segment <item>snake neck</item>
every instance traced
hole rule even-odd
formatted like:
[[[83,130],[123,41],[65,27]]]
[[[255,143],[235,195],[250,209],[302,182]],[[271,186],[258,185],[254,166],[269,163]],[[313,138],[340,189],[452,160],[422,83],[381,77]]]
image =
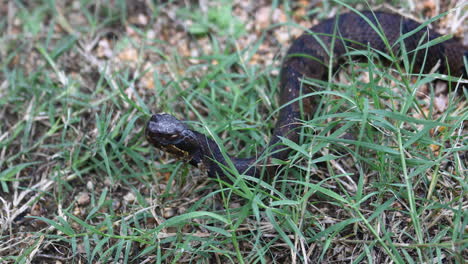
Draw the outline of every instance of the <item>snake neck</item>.
[[[241,174],[252,175],[257,175],[259,173],[254,165],[255,163],[256,157],[244,158],[239,158],[225,154],[221,150],[218,145],[214,140],[203,134],[195,131],[192,131],[197,137],[199,144],[197,150],[192,153],[191,158],[189,162],[190,164],[200,168],[206,170],[209,177],[217,178],[216,177],[224,178],[229,172],[233,172],[233,168]]]
[[[302,95],[301,83],[304,73],[297,68],[304,63],[302,58],[296,58],[292,61],[289,61],[286,67],[283,67],[280,74],[280,85],[281,95],[280,95],[282,107],[279,111],[278,120],[273,131],[272,136],[267,148],[259,152],[259,155],[245,158],[240,158],[223,153],[216,142],[209,137],[196,131],[192,131],[198,137],[199,146],[196,151],[192,153],[190,164],[200,167],[204,167],[210,177],[215,177],[220,176],[222,179],[234,167],[240,174],[258,177],[265,174],[269,177],[273,176],[277,170],[279,166],[273,162],[273,159],[282,160],[286,160],[292,149],[282,144],[283,138],[293,142],[298,142],[299,138],[299,133],[301,114],[305,104],[310,107],[311,103],[306,103],[306,99],[302,100],[294,100]]]

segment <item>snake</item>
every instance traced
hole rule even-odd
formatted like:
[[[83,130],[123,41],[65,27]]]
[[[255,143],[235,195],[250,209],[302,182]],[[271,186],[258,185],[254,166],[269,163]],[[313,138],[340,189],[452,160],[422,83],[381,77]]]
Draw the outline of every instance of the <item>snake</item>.
[[[467,68],[464,61],[468,60],[468,47],[453,37],[445,37],[425,25],[400,15],[383,11],[369,11],[349,12],[322,21],[305,32],[293,41],[283,59],[279,75],[279,109],[277,115],[277,120],[267,147],[254,156],[245,158],[228,155],[221,150],[218,144],[212,137],[191,129],[187,123],[167,113],[153,114],[146,125],[145,135],[148,142],[152,145],[206,171],[209,177],[225,178],[228,174],[233,175],[233,168],[241,175],[259,177],[265,174],[269,177],[274,176],[278,170],[287,160],[292,149],[282,142],[286,140],[298,144],[300,137],[301,113],[313,113],[317,110],[319,95],[303,96],[305,94],[315,92],[322,88],[302,82],[305,78],[325,81],[329,79],[329,70],[335,73],[342,58],[355,51],[370,51],[381,56],[384,54],[392,54],[393,58],[404,58],[403,52],[407,53],[407,60],[414,66],[409,69],[409,73],[425,73],[436,72],[458,78],[467,78]],[[400,59],[399,65],[404,65]]]

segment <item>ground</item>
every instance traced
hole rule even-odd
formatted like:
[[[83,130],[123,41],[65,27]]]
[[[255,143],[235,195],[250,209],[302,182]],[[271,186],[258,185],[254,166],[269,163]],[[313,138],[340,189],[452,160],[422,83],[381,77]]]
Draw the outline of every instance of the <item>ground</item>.
[[[348,62],[345,69],[334,75],[332,91],[323,95],[320,110],[304,123],[303,139],[283,170],[272,180],[258,180],[239,175],[235,184],[207,178],[206,173],[150,146],[142,135],[150,113],[167,112],[193,122],[189,125],[202,132],[218,135],[227,152],[246,157],[258,152],[267,144],[276,116],[279,72],[282,56],[295,37],[322,20],[353,9],[387,10],[423,22],[440,15],[431,26],[443,34],[452,34],[467,44],[467,5],[461,1],[371,1],[367,3],[359,1],[185,1],[69,1],[52,1],[1,1],[0,6],[0,66],[0,263],[105,263],[109,262],[154,263],[223,263],[317,263],[463,263],[468,259],[467,216],[467,121],[466,93],[459,91],[467,82],[433,82],[434,75],[405,77],[402,73],[375,62]]]

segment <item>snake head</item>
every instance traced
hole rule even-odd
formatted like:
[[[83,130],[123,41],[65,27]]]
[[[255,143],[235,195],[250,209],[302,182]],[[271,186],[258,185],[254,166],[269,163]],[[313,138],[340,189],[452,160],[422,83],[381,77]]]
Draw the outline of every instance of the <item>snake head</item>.
[[[169,114],[154,114],[147,124],[145,133],[148,141],[156,147],[176,155],[181,158],[192,158],[196,153],[197,155],[200,145],[196,133],[189,129],[186,124]]]

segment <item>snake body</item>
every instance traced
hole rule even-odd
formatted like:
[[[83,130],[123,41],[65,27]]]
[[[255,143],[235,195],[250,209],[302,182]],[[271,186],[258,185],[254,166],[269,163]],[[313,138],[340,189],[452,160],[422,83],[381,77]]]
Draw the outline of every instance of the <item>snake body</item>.
[[[365,11],[359,14],[353,13],[347,13],[335,18],[331,18],[316,25],[295,40],[289,49],[283,61],[280,73],[280,91],[279,102],[281,106],[279,114],[267,152],[261,152],[257,157],[243,158],[223,155],[218,146],[210,137],[190,129],[184,122],[168,114],[157,114],[152,116],[146,127],[146,138],[153,145],[186,160],[192,165],[204,167],[210,177],[225,176],[226,168],[235,167],[239,173],[246,175],[259,176],[262,171],[266,171],[270,176],[274,174],[278,166],[272,165],[271,159],[286,160],[291,149],[280,144],[282,137],[296,143],[299,139],[299,122],[302,112],[313,113],[317,105],[317,99],[313,96],[300,100],[294,100],[305,93],[314,91],[313,87],[304,88],[301,81],[304,77],[321,80],[327,80],[328,70],[329,65],[336,69],[337,60],[331,58],[338,58],[348,51],[369,49],[397,56],[401,53],[403,43],[410,62],[414,62],[412,72],[422,72],[426,73],[435,67],[438,72],[457,77],[467,78],[464,61],[468,56],[468,48],[454,39],[449,39],[437,44],[437,40],[441,35],[414,21],[395,14],[380,12]],[[264,154],[266,158],[258,158]]]

